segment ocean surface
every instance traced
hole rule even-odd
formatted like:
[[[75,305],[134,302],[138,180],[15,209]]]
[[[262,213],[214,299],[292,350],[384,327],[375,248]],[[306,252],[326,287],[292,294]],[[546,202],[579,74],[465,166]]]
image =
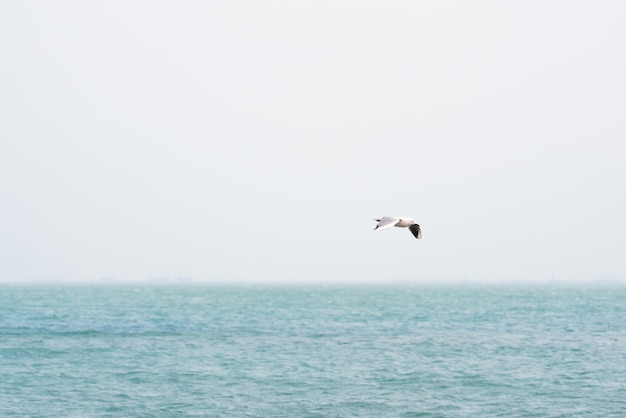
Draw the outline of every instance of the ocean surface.
[[[576,285],[314,286],[106,285],[4,285],[0,285],[0,417],[183,417],[188,416],[325,417],[626,417],[626,286]]]

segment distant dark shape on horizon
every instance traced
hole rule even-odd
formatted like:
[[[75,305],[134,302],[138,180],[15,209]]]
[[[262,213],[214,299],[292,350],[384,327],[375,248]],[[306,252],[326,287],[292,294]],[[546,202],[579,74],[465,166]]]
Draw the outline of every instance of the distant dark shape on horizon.
[[[383,217],[373,219],[378,222],[374,230],[382,230],[387,229],[393,226],[400,227],[408,227],[412,234],[418,239],[422,239],[421,229],[419,225],[414,220],[410,218]]]

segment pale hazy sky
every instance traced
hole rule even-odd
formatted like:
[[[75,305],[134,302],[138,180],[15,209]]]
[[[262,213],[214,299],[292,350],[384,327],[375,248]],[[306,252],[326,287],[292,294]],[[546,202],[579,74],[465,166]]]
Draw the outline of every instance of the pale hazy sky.
[[[0,1],[0,281],[189,278],[207,281],[362,281],[517,280],[524,281],[626,279],[626,1],[194,1]],[[374,232],[374,216],[409,216],[421,223],[424,238],[418,242],[405,228]]]

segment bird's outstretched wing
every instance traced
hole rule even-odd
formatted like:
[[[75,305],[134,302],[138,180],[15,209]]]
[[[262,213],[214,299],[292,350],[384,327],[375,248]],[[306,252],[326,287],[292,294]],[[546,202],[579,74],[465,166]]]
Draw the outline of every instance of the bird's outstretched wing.
[[[375,230],[383,230],[394,226],[399,220],[398,218],[390,217],[384,217],[380,219],[375,220],[379,222],[378,223],[374,229]]]
[[[411,232],[417,239],[421,239],[422,238],[421,229],[419,225],[418,224],[414,224],[414,225],[409,226],[409,228]]]

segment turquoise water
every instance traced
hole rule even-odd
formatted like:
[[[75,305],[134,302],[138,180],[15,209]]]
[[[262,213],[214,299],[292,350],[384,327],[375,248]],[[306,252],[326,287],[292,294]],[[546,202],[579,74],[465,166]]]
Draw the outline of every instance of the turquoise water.
[[[208,286],[0,285],[0,416],[64,417],[251,416],[336,417],[491,416],[554,417],[626,416],[626,287],[576,286],[257,286]]]

